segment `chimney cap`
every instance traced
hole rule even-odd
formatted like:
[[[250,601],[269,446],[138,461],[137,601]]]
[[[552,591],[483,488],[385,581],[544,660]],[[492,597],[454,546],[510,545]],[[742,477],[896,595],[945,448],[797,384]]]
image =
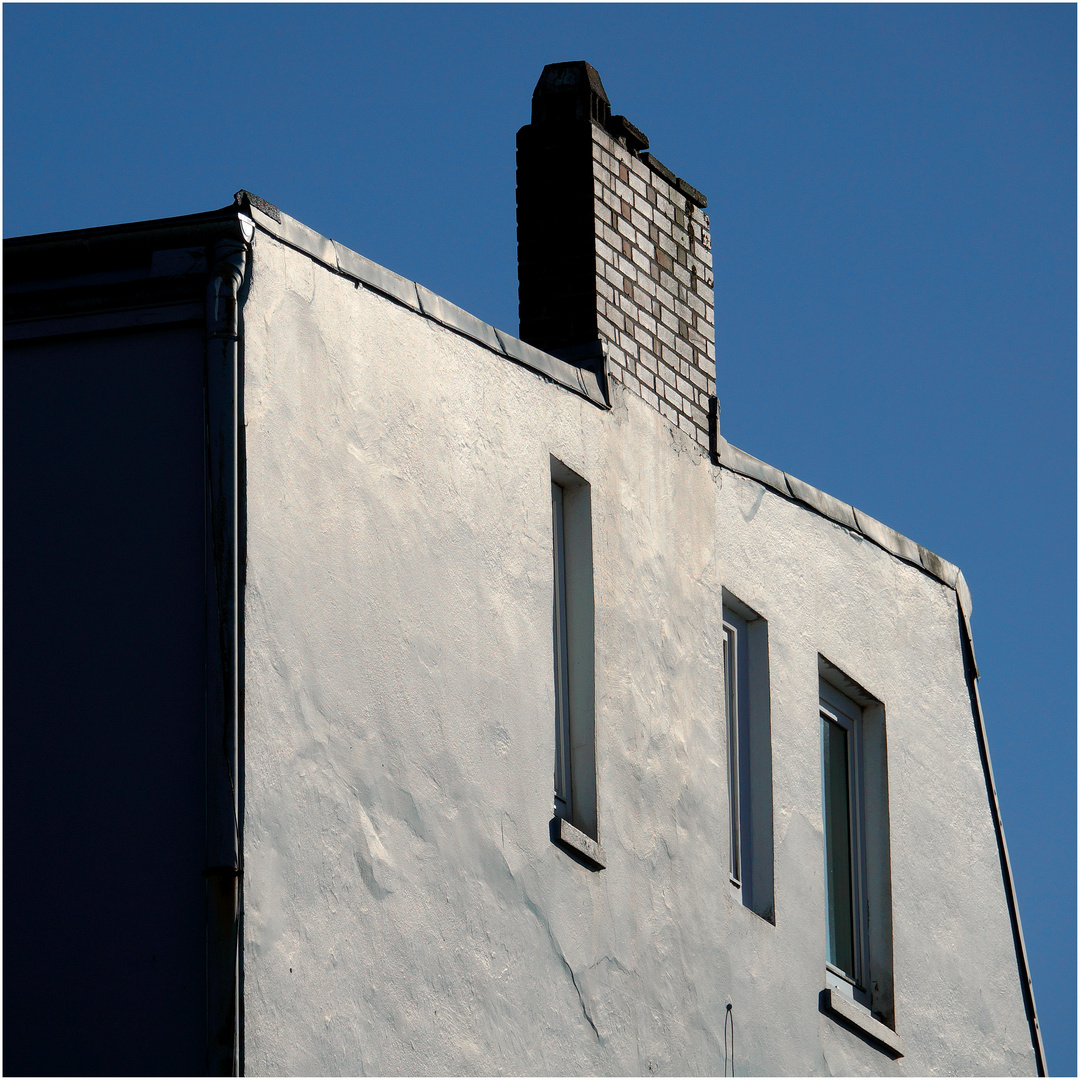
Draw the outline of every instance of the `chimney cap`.
[[[573,61],[546,65],[534,90],[532,101],[532,123],[542,123],[546,121],[571,119],[582,120],[592,119],[604,123],[610,114],[610,103],[597,71],[585,61]]]

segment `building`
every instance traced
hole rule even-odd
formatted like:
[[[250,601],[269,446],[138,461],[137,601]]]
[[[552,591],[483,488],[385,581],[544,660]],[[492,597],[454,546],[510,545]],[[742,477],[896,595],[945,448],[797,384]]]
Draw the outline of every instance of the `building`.
[[[497,1074],[1032,1074],[1045,1066],[978,698],[968,591],[958,569],[873,518],[726,443],[716,404],[711,243],[705,197],[649,154],[647,137],[611,108],[595,70],[576,62],[545,67],[518,142],[521,340],[314,232],[249,192],[212,213],[7,242],[5,396],[8,722],[5,735],[5,1070],[10,1073]]]

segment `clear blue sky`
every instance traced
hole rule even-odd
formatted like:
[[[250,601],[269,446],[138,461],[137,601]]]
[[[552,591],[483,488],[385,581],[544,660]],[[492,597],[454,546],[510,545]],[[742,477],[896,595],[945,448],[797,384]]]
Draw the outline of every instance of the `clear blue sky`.
[[[220,207],[245,186],[309,225],[447,297],[498,327],[517,332],[513,136],[528,119],[531,91],[546,62],[586,58],[599,70],[614,107],[650,136],[657,157],[709,196],[716,272],[718,383],[724,436],[741,447],[862,509],[961,566],[974,596],[973,626],[990,741],[1050,1067],[1057,1074],[1076,1073],[1076,14],[1073,5],[854,6],[8,6],[4,8],[4,235],[11,236],[189,213]]]

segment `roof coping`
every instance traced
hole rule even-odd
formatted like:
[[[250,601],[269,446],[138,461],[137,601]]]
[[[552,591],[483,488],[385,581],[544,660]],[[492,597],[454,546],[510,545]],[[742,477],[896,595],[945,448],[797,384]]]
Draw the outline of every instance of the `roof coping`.
[[[473,341],[515,363],[525,367],[578,394],[604,409],[609,407],[604,369],[581,368],[533,347],[488,324],[422,286],[377,264],[356,252],[324,237],[260,197],[243,190],[236,194],[237,205],[251,217],[256,227],[346,277]]]
[[[898,558],[924,571],[956,592],[965,618],[971,613],[971,598],[962,574],[956,566],[861,511],[750,455],[717,436],[717,457],[720,465],[737,474],[753,479],[861,536]]]
[[[264,200],[244,190],[236,194],[236,203],[249,214],[258,228],[343,275],[506,358],[533,371],[607,409],[609,405],[604,364],[580,368],[493,327],[414,282],[321,235]],[[958,567],[863,512],[749,454],[717,436],[717,455],[720,466],[756,481],[865,538],[891,554],[925,572],[957,592],[965,618],[971,611],[970,594]]]

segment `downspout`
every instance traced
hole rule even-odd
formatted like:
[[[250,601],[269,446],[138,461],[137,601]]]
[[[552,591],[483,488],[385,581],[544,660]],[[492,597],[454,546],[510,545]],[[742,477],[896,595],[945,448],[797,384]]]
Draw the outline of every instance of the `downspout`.
[[[1035,1003],[1033,988],[1020,918],[1019,909],[989,752],[983,712],[978,689],[978,675],[969,620],[970,602],[965,606],[966,584],[957,589],[961,633],[964,649],[964,659],[975,724],[978,745],[997,842],[999,858],[1011,924],[1021,986],[1036,1061],[1037,1075],[1041,1077],[1048,1075],[1044,1048]]]
[[[239,235],[216,242],[206,300],[205,413],[207,482],[206,547],[207,602],[206,607],[207,657],[206,759],[207,800],[206,833],[207,968],[207,1074],[237,1076],[241,1069],[240,1022],[240,922],[242,877],[241,812],[242,631],[241,578],[243,507],[242,407],[240,291],[244,283],[255,226],[246,216],[238,215]]]

